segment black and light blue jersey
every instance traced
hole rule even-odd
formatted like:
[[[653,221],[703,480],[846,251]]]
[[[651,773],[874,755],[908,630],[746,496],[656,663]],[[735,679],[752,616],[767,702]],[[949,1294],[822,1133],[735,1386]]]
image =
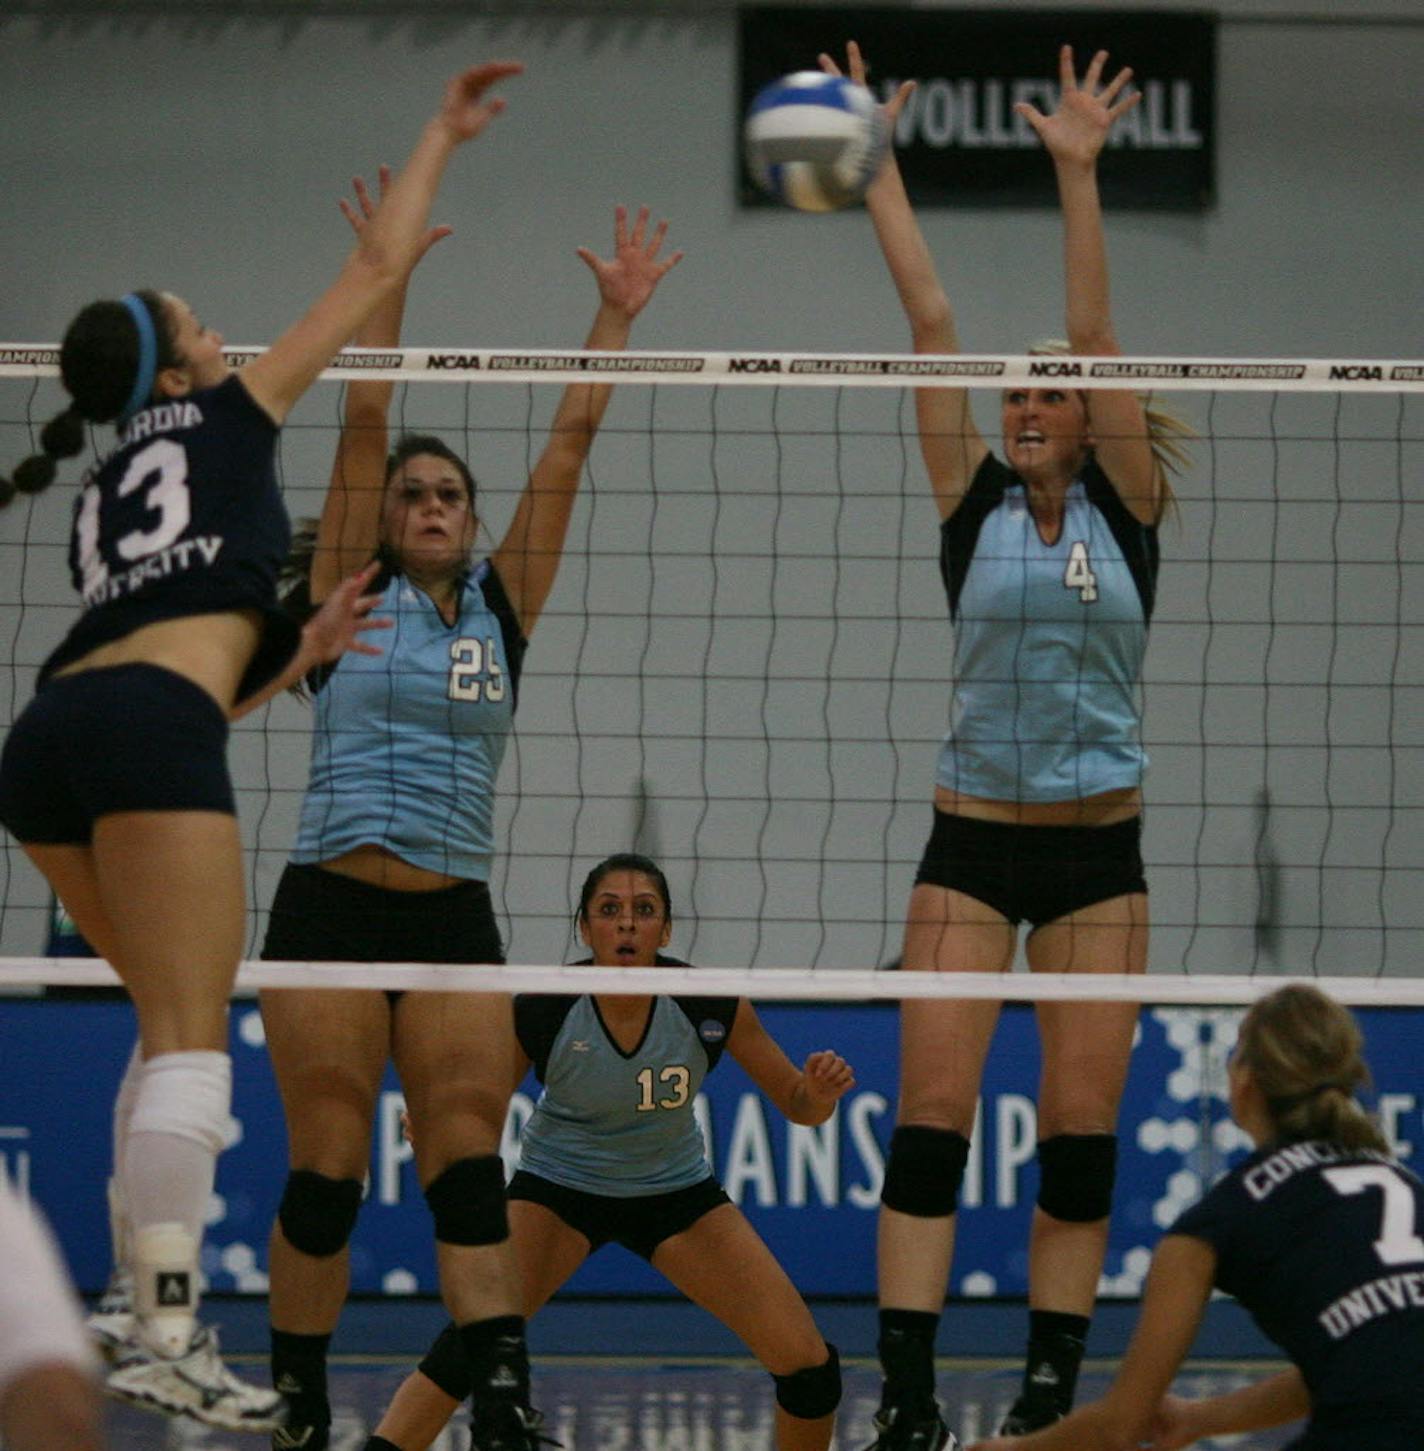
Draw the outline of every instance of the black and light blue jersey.
[[[544,1088],[521,1138],[520,1168],[563,1186],[598,1195],[629,1197],[674,1191],[699,1183],[712,1174],[693,1105],[704,1078],[719,1059],[737,1014],[738,998],[653,997],[646,1026],[638,1045],[625,1054],[606,1027],[593,996],[519,996],[515,1000],[516,1033]],[[678,965],[674,959],[659,957],[659,965]]]
[[[952,720],[938,759],[936,784],[952,791],[991,799],[1033,802],[1068,800],[1140,784],[1146,769],[1137,696],[1159,564],[1158,531],[1135,520],[1100,467],[1091,458],[1067,491],[1062,529],[1054,545],[1042,542],[1022,480],[991,454],[980,466],[958,507],[941,525],[941,569],[954,628]]]
[[[83,598],[84,613],[41,670],[41,683],[58,668],[141,627],[171,618],[244,609],[263,612],[264,638],[239,687],[238,701],[253,693],[282,669],[297,646],[297,626],[277,606],[276,581],[290,544],[290,527],[275,473],[276,425],[234,373],[217,386],[141,409],[121,428],[116,448],[85,475],[76,503],[69,555],[72,581]]]
[[[1424,1357],[1424,1186],[1412,1172],[1387,1155],[1314,1141],[1259,1149],[1181,1215],[1169,1232],[1207,1241],[1216,1252],[1215,1286],[1237,1298],[1301,1371],[1312,1398],[1312,1422],[1354,1427],[1358,1447],[1373,1445],[1363,1428],[1372,1420],[1394,1425],[1400,1414],[1417,1418],[1420,1440],[1410,1444],[1424,1445],[1424,1407],[1419,1404],[1418,1378]]]
[[[348,651],[316,687],[310,775],[292,861],[319,864],[365,844],[376,844],[418,867],[469,880],[488,880],[494,849],[494,798],[498,773],[512,725],[525,642],[496,570],[486,559],[463,581],[455,623],[447,624],[430,597],[399,574],[385,581],[373,614],[391,619],[392,627],[382,633],[377,657]]]

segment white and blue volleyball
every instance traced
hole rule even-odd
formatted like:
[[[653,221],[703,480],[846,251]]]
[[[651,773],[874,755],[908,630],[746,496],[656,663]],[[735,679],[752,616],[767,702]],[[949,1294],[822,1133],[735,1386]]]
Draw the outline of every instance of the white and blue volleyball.
[[[881,166],[889,137],[880,107],[867,87],[816,70],[791,73],[761,89],[750,106],[743,130],[747,167],[759,185],[774,198],[802,211],[821,212],[839,209],[859,201]]]

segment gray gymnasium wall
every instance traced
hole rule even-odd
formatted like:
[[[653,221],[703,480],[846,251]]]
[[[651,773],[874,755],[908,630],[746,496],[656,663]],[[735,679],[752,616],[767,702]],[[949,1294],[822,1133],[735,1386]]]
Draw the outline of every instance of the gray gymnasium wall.
[[[2,340],[51,340],[85,299],[151,282],[185,294],[233,342],[266,342],[337,268],[347,239],[334,203],[350,174],[402,156],[449,71],[474,58],[516,55],[528,65],[504,119],[454,163],[436,214],[458,232],[423,265],[408,308],[409,342],[563,346],[581,341],[595,297],[574,245],[607,246],[612,203],[651,204],[689,254],[639,324],[635,342],[656,347],[900,350],[906,335],[863,213],[818,218],[736,209],[732,183],[735,12],[721,5],[505,5],[473,18],[447,6],[35,5],[0,10]],[[949,651],[931,510],[897,399],[808,394],[771,394],[624,389],[597,448],[558,587],[535,639],[499,829],[513,868],[496,879],[519,961],[550,960],[565,951],[567,886],[597,854],[628,844],[644,791],[687,920],[677,943],[704,961],[865,965],[894,953],[944,715]],[[1159,969],[1227,970],[1256,962],[1255,791],[1272,786],[1274,851],[1281,859],[1279,966],[1410,972],[1424,925],[1421,467],[1424,407],[1375,401],[1182,399],[1213,440],[1183,483],[1149,660],[1146,725],[1154,756],[1148,836]],[[1424,35],[1413,0],[1294,18],[1281,3],[1221,4],[1219,204],[1203,217],[1120,214],[1110,218],[1116,313],[1129,352],[1418,356],[1424,163],[1419,112]],[[922,217],[972,349],[1010,351],[1059,324],[1061,288],[1053,214],[938,211]],[[1,631],[19,668],[0,671],[0,722],[29,694],[33,666],[64,626],[70,597],[62,566],[68,491],[0,515]],[[252,858],[256,932],[290,838],[307,755],[304,709],[284,701],[237,731],[234,756]],[[407,418],[464,437],[497,533],[551,400],[540,393],[423,388],[406,400]],[[40,941],[42,887],[8,844],[0,953],[31,952]],[[294,513],[316,508],[332,435],[293,426],[283,460]],[[318,390],[296,422],[329,425],[336,392]],[[29,388],[7,384],[3,419],[24,417]],[[22,429],[3,423],[4,458],[22,450]]]

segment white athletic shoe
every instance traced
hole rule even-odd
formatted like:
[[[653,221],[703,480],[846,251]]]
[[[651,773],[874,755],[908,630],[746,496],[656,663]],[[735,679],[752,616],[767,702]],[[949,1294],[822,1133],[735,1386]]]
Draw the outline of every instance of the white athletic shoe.
[[[86,1317],[85,1326],[91,1340],[106,1360],[112,1360],[121,1346],[131,1339],[134,1333],[134,1287],[131,1275],[125,1270],[115,1268],[94,1310]]]
[[[232,1374],[221,1361],[215,1330],[196,1325],[186,1353],[168,1359],[145,1344],[135,1329],[115,1352],[105,1388],[110,1396],[145,1409],[171,1415],[184,1415],[203,1424],[223,1429],[271,1432],[283,1424],[287,1410],[285,1399],[276,1391],[249,1384]]]

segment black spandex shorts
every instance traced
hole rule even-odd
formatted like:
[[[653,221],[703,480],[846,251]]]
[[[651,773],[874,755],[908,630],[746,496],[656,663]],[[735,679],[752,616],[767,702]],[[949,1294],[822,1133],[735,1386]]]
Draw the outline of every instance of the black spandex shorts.
[[[504,955],[488,884],[478,880],[427,892],[396,891],[361,882],[310,864],[287,864],[274,897],[261,957],[268,960],[503,964]]]
[[[542,1177],[519,1169],[508,1184],[508,1199],[540,1203],[589,1240],[592,1252],[612,1241],[649,1260],[661,1242],[690,1227],[707,1213],[730,1200],[715,1178],[709,1177],[684,1189],[640,1196],[620,1197],[594,1194],[562,1186]],[[419,1365],[419,1370],[449,1396],[462,1401],[472,1393],[473,1387],[463,1346],[453,1323],[446,1327]]]
[[[916,876],[916,884],[927,883],[958,891],[979,900],[1013,924],[1026,920],[1036,928],[1108,899],[1147,891],[1140,848],[1141,817],[1102,827],[1060,827],[1020,825],[986,821],[936,810],[933,828]]]
[[[103,815],[128,811],[212,811],[235,815],[236,805],[226,760],[228,720],[210,694],[174,671],[148,664],[125,664],[50,679],[33,698],[12,726],[0,757],[0,820],[21,843],[85,845],[91,842],[94,822]]]
[[[537,1203],[553,1211],[562,1221],[589,1240],[591,1253],[609,1242],[620,1245],[649,1261],[664,1240],[684,1231],[711,1210],[731,1201],[715,1178],[709,1177],[683,1189],[644,1195],[622,1197],[596,1194],[563,1186],[538,1175],[518,1169],[508,1185],[508,1199]]]

